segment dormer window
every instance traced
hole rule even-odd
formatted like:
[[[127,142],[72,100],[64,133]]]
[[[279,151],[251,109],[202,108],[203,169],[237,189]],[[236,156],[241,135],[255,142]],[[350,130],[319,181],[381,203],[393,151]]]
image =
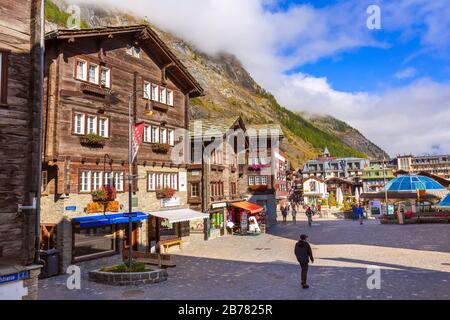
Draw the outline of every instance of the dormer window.
[[[133,46],[129,45],[127,45],[127,54],[128,54],[136,58],[140,58],[140,53],[141,49],[138,47]]]

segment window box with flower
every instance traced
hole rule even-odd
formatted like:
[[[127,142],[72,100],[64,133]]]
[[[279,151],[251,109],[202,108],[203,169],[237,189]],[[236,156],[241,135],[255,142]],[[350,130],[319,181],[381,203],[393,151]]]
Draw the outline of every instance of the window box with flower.
[[[158,187],[156,190],[156,195],[157,199],[169,199],[173,198],[176,192],[176,190],[172,188],[167,187],[163,188],[162,187]]]
[[[106,142],[106,138],[103,137],[97,134],[92,133],[85,136],[81,137],[80,136],[80,141],[81,145],[91,148],[102,148],[105,146]]]
[[[167,154],[169,151],[171,146],[169,144],[159,143],[156,143],[152,144],[152,151],[156,153],[165,154]]]

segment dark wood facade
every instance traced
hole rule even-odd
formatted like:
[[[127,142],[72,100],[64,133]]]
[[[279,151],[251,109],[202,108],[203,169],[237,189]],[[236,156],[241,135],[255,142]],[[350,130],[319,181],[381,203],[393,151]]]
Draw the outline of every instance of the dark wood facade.
[[[128,160],[128,114],[129,100],[132,105],[132,116],[135,122],[141,122],[169,130],[174,130],[188,127],[187,109],[189,96],[199,95],[202,89],[148,26],[134,26],[74,31],[58,31],[47,35],[47,48],[45,138],[44,157],[50,171],[57,172],[54,183],[49,188],[49,193],[60,194],[78,193],[77,169],[83,165],[96,166],[101,170],[105,165],[105,155],[107,155],[106,164],[127,174]],[[83,146],[79,139],[84,135],[76,134],[74,118],[76,113],[85,114],[85,119],[90,116],[108,119],[108,132],[105,144],[100,148],[91,148]],[[109,70],[109,87],[77,78],[78,61]],[[173,106],[149,100],[144,97],[144,85],[146,81],[173,91]],[[135,165],[156,163],[171,165],[170,152],[166,154],[154,153],[149,143],[144,143],[139,151],[138,160]],[[127,53],[127,45],[140,48],[139,58]],[[151,117],[147,116],[149,104],[154,113]],[[85,121],[85,131],[88,125]]]
[[[21,0],[2,0],[0,4],[0,65],[1,69],[0,86],[0,138],[1,142],[0,161],[0,265],[27,265],[33,262],[35,237],[35,210],[18,211],[18,205],[31,206],[36,191],[37,163],[35,155],[37,143],[37,137],[36,133],[37,121],[39,77],[39,52],[38,52],[40,21],[37,17],[41,1]]]

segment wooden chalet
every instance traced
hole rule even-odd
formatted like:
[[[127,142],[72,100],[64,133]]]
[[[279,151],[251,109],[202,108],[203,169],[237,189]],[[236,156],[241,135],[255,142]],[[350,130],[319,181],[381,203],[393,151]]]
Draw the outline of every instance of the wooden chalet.
[[[155,211],[187,207],[187,172],[185,164],[175,164],[171,157],[173,149],[183,141],[184,132],[188,127],[189,98],[201,95],[204,91],[186,68],[148,25],[129,26],[76,30],[56,30],[46,35],[45,110],[44,186],[45,192],[42,203],[43,248],[55,247],[61,251],[61,268],[75,262],[119,253],[131,243],[135,250],[147,251],[160,244],[156,224],[160,224],[162,219],[148,218],[147,214]],[[133,210],[139,213],[134,224],[132,235],[128,235],[128,229],[123,226],[123,212],[128,206],[126,178],[128,174],[129,109],[130,103],[133,123],[145,122],[144,139],[133,167]],[[91,193],[105,185],[114,186],[118,193],[116,201],[110,208],[99,207],[92,203]],[[182,238],[189,233],[189,223],[165,223],[160,232],[169,237]],[[111,215],[107,223],[101,219],[105,210]]]

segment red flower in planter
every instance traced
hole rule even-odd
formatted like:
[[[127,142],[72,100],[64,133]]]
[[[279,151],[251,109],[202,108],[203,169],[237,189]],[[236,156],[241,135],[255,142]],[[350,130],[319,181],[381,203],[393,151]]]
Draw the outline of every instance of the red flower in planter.
[[[117,193],[116,189],[112,186],[104,186],[103,188],[95,191],[91,193],[94,202],[108,202],[113,201],[117,198]]]
[[[168,187],[163,188],[159,186],[158,186],[156,190],[156,195],[158,199],[169,199],[173,198],[176,192],[176,190]]]

